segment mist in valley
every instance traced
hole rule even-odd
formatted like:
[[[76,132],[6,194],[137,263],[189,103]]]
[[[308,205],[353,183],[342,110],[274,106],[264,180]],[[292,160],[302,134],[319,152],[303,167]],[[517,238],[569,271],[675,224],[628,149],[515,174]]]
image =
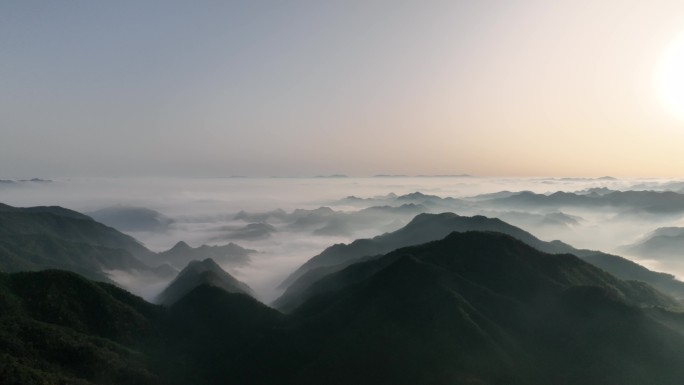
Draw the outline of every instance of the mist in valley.
[[[465,1],[153,2],[0,1],[0,384],[5,385],[72,384],[205,385],[224,383],[269,385],[560,384],[680,385],[684,376],[684,138],[684,1]]]
[[[282,294],[281,282],[299,266],[331,245],[371,237],[399,229],[420,213],[452,212],[465,216],[481,215],[497,218],[528,231],[543,240],[560,240],[578,248],[598,250],[627,257],[654,270],[684,277],[684,265],[671,253],[660,258],[657,252],[646,252],[624,247],[642,241],[657,228],[683,226],[684,206],[667,196],[660,202],[657,194],[650,205],[625,202],[583,201],[576,196],[601,198],[612,192],[641,191],[677,193],[682,187],[681,181],[664,179],[571,178],[483,178],[462,176],[458,177],[308,178],[91,178],[55,180],[50,183],[22,183],[0,186],[0,201],[15,206],[58,205],[84,213],[135,238],[153,252],[165,252],[181,241],[194,248],[204,245],[219,246],[231,243],[252,251],[241,264],[219,259],[220,266],[252,288],[260,300],[269,303]],[[111,270],[110,277],[121,286],[152,301],[171,279]],[[557,192],[572,193],[571,199],[546,201]],[[671,205],[662,210],[648,210],[660,204]],[[186,266],[170,263],[178,272]],[[522,196],[532,200],[521,202]]]

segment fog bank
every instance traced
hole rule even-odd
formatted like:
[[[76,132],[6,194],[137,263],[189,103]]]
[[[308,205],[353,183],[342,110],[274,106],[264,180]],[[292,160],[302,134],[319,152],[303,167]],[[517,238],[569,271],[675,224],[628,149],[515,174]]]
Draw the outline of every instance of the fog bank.
[[[244,266],[222,266],[237,278],[251,286],[263,301],[271,301],[280,294],[277,286],[289,273],[330,245],[376,235],[400,228],[419,212],[452,211],[461,215],[484,215],[501,219],[531,232],[544,240],[560,239],[577,247],[614,252],[621,246],[632,243],[659,227],[684,225],[681,213],[643,214],[629,207],[613,206],[589,207],[571,204],[518,206],[505,199],[518,192],[528,191],[538,194],[549,194],[559,191],[582,194],[629,190],[680,191],[684,186],[682,181],[665,179],[568,178],[482,178],[462,176],[456,177],[295,178],[91,178],[57,179],[49,183],[15,183],[0,186],[0,202],[16,206],[56,205],[86,213],[114,207],[122,207],[138,216],[147,214],[164,219],[163,226],[146,228],[130,226],[120,216],[116,216],[121,230],[134,237],[156,252],[167,250],[181,240],[194,247],[204,244],[221,245],[232,242],[257,251]],[[164,282],[146,282],[120,272],[112,272],[112,277],[125,287],[149,299],[164,286]],[[650,266],[681,276],[679,264],[648,260]]]

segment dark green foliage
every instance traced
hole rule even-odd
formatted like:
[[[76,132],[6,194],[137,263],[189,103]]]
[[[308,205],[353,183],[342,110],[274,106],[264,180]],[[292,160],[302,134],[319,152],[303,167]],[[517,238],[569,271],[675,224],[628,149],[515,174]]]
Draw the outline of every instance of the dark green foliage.
[[[90,281],[76,274],[64,271],[48,270],[40,272],[0,274],[0,383],[5,384],[188,384],[215,383],[216,375],[226,378],[239,373],[241,355],[276,324],[282,322],[282,315],[246,295],[228,293],[216,287],[199,286],[170,310],[154,305],[110,284]]]
[[[449,235],[445,240],[398,250],[378,259],[354,265],[321,280],[310,289],[318,291],[292,315],[305,326],[300,329],[302,338],[308,340],[307,364],[292,374],[292,383],[370,384],[375,383],[408,384],[448,384],[452,383],[531,384],[636,384],[645,383],[676,384],[684,373],[684,339],[680,333],[649,316],[633,304],[656,306],[672,302],[646,285],[623,282],[573,256],[544,254],[512,238],[499,234],[466,233]]]
[[[35,279],[36,275],[31,273],[19,273],[9,276],[8,285],[16,295],[22,299],[24,312],[33,319],[66,327],[82,333],[107,338],[120,343],[131,344],[138,342],[152,331],[154,327],[145,316],[141,315],[137,310],[143,310],[149,316],[154,314],[155,307],[147,303],[135,309],[111,295],[111,292],[127,293],[120,289],[116,289],[110,286],[110,293],[104,287],[75,274],[63,271],[49,270],[41,272],[40,279]],[[125,294],[117,294],[120,298]]]
[[[237,293],[229,293],[215,286],[201,285],[193,290],[170,308],[173,334],[175,338],[172,344],[172,350],[180,353],[174,360],[179,363],[176,368],[168,368],[175,375],[170,379],[177,383],[210,384],[218,383],[220,378],[228,382],[241,383],[249,381],[244,368],[257,362],[267,368],[270,363],[262,361],[256,348],[273,329],[284,322],[284,317],[278,312],[267,307],[248,295]],[[179,372],[178,368],[186,369]]]
[[[542,351],[541,376],[556,384],[670,384],[679,384],[684,373],[684,346],[682,342],[682,334],[655,321],[644,312],[615,299],[610,291],[596,287],[573,287],[564,292],[559,302],[546,313],[539,328],[539,337],[547,341],[547,346]],[[658,312],[668,313],[659,308]]]
[[[0,274],[0,376],[3,384],[158,384],[158,376],[149,371],[149,358],[139,349],[155,339],[161,314],[154,306],[139,300],[138,309],[145,309],[147,316],[138,313],[136,309],[112,296],[111,292],[118,291],[118,297],[125,298],[131,295],[109,285],[91,282],[73,273],[61,271],[46,271],[37,273]]]
[[[288,317],[247,296],[207,285],[198,285],[169,308],[153,305],[109,284],[91,282],[73,273],[50,271],[34,273],[0,274],[0,384],[292,384],[421,384],[431,385],[464,384],[628,384],[676,385],[684,378],[684,315],[668,309],[677,303],[644,283],[622,281],[570,254],[545,254],[516,239],[498,232],[454,233],[439,241],[404,248],[355,264],[328,275],[308,288],[305,302]]]

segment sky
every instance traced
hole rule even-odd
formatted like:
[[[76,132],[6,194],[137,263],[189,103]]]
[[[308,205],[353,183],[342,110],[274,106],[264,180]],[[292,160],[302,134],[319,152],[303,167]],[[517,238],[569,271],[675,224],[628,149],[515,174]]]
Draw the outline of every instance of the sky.
[[[299,176],[341,174],[364,176],[379,174],[468,174],[486,176],[684,176],[684,58],[684,38],[684,2],[672,0],[478,1],[161,1],[3,0],[0,4],[0,178],[92,176]]]

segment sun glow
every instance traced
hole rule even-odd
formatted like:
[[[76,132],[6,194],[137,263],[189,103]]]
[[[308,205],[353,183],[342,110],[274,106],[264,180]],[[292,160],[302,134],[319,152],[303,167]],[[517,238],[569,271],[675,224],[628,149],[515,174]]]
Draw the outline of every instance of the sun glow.
[[[684,120],[684,33],[681,33],[676,39],[672,41],[663,55],[656,71],[656,85],[659,94],[668,108]]]

